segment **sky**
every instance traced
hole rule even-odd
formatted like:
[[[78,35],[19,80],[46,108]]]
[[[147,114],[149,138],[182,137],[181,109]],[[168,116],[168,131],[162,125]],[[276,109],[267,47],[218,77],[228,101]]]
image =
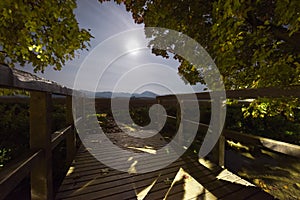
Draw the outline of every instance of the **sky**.
[[[44,73],[38,73],[37,75],[56,82],[67,87],[80,90],[97,91],[130,92],[128,93],[141,93],[145,91],[150,91],[159,94],[190,93],[193,91],[197,92],[202,91],[203,85],[190,86],[185,84],[177,73],[177,69],[179,65],[177,61],[171,58],[167,59],[161,57],[155,56],[147,46],[147,41],[143,33],[143,24],[135,24],[132,18],[131,13],[127,12],[124,5],[118,5],[113,2],[105,2],[101,4],[96,0],[77,0],[77,7],[75,14],[81,28],[91,29],[91,34],[95,37],[90,41],[91,46],[88,51],[80,51],[78,56],[73,60],[67,62],[60,72],[53,70],[51,66],[47,67]],[[33,73],[32,66],[25,66],[22,70]]]

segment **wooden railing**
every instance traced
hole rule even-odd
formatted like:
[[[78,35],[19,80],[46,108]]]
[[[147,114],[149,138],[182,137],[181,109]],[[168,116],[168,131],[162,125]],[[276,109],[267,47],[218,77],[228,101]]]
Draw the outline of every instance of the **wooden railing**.
[[[252,135],[235,131],[229,130],[224,129],[221,134],[218,141],[215,146],[212,152],[213,156],[212,160],[224,168],[225,162],[225,146],[226,140],[231,140],[239,142],[248,145],[252,145],[259,148],[266,149],[296,157],[300,158],[300,146],[267,138]],[[300,98],[300,86],[290,86],[292,87],[280,88],[270,88],[250,89],[234,90],[226,91],[226,99],[234,99],[238,100],[243,103],[248,102],[242,100],[249,99],[256,99],[260,97],[272,98],[289,97],[293,97]],[[180,107],[176,96],[180,96],[180,99],[184,99],[184,102],[188,104],[188,102],[195,96],[187,94],[180,95],[171,95],[161,96],[157,97],[157,102],[162,105],[167,106],[177,106],[177,115],[175,116],[167,115],[167,118],[177,120],[176,124],[180,124]],[[208,122],[207,117],[200,116],[200,121],[187,120],[183,119],[185,126],[196,125],[198,126],[198,130],[204,135],[207,131],[210,125],[202,122],[203,118]],[[196,94],[200,110],[203,108],[207,108],[211,104],[210,93],[208,92],[204,92],[202,93],[198,93]],[[199,112],[202,116],[203,113]],[[183,132],[178,134],[184,134]]]
[[[29,91],[30,95],[29,101],[30,121],[30,150],[26,153],[10,163],[0,170],[0,199],[4,199],[24,178],[30,174],[31,194],[31,199],[54,199],[53,191],[52,168],[52,151],[61,141],[66,140],[66,147],[67,154],[66,163],[70,166],[76,151],[76,138],[72,113],[72,90],[61,86],[53,82],[44,80],[30,74],[16,70],[0,65],[0,88],[4,88],[19,89]],[[298,157],[300,158],[300,148],[299,146],[251,135],[224,129],[215,148],[215,160],[220,166],[224,166],[225,144],[225,140],[234,140],[279,152]],[[268,97],[272,98],[288,96],[291,97],[300,97],[300,86],[293,86],[295,87],[281,88],[248,89],[233,91],[226,91],[227,98],[240,100],[249,98]],[[53,101],[51,94],[57,94],[66,96],[66,116],[67,126],[61,130],[51,133],[51,109]],[[163,105],[174,106],[178,106],[178,102],[175,95],[157,97],[157,102]],[[200,107],[211,105],[210,94],[206,92],[197,94],[197,99]],[[207,132],[208,125],[200,121],[196,121],[181,119],[185,121],[185,125],[196,124],[202,132]],[[180,121],[179,107],[178,109],[177,116],[166,116],[170,119]],[[185,99],[185,101],[189,101],[189,95],[182,95],[181,99]]]
[[[76,152],[76,137],[73,120],[72,109],[72,90],[61,86],[51,81],[45,80],[31,74],[10,68],[0,64],[0,88],[18,89],[22,90],[29,91],[30,95],[29,103],[30,135],[30,148],[29,152],[23,155],[4,166],[4,168],[0,170],[0,199],[4,199],[22,180],[30,174],[31,195],[31,199],[54,199],[53,188],[52,163],[52,151],[61,141],[66,140],[66,162],[67,166],[70,165]],[[52,94],[56,94],[65,96],[66,112],[66,119],[67,127],[54,133],[51,133],[51,120]]]

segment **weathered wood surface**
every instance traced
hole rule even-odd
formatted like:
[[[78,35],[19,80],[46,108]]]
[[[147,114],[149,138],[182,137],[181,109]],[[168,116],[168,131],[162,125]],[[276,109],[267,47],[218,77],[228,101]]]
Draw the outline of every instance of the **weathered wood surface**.
[[[252,89],[227,90],[225,92],[226,94],[226,98],[231,99],[243,99],[263,97],[273,98],[288,97],[295,97],[299,98],[300,96],[300,85],[295,85],[297,86],[291,86],[279,88],[277,87],[262,88]],[[176,99],[176,96],[179,96],[183,99],[190,100],[188,99],[193,99],[195,94],[179,94],[175,95],[171,95],[159,96],[156,98],[162,100],[160,101]],[[210,93],[208,92],[203,92],[199,93],[195,93],[198,100],[206,100],[210,99]],[[217,93],[215,94],[221,93],[217,91],[213,91],[212,93]]]
[[[66,138],[67,154],[67,160],[69,165],[75,156],[75,136],[72,113],[72,99],[71,95],[74,95],[74,91],[56,83],[36,76],[29,73],[14,69],[8,67],[0,64],[0,87],[30,91],[30,97],[24,96],[2,97],[0,100],[1,103],[29,103],[30,123],[30,142],[31,154],[23,156],[22,155],[15,161],[11,161],[12,164],[8,164],[1,170],[0,177],[0,199],[4,199],[18,184],[20,181],[30,173],[31,175],[30,181],[31,189],[31,199],[45,199],[50,200],[54,198],[53,190],[52,157],[52,151],[62,140]],[[55,103],[66,103],[66,115],[67,113],[66,120],[69,126],[62,130],[51,135],[51,127],[52,97],[56,98]],[[76,91],[76,95],[81,97],[84,95]]]
[[[11,104],[29,104],[30,102],[30,97],[28,96],[0,96],[0,103]],[[52,97],[53,104],[61,104],[65,105],[66,101],[66,97],[64,96],[59,97],[53,96]]]
[[[73,130],[72,124],[67,127],[62,129],[62,130],[54,132],[55,133],[51,134],[51,144],[52,142],[51,146],[52,150],[56,148],[58,144],[64,140],[67,136],[70,131]]]
[[[157,171],[140,174],[131,174],[115,170],[108,167],[97,160],[82,146],[78,152],[75,159],[56,196],[56,199],[83,199],[87,200],[94,199],[150,199],[207,199],[240,199],[255,198],[255,196],[259,196],[265,199],[273,199],[273,197],[239,177],[231,173],[227,170],[206,161],[205,163],[197,161],[197,154],[187,153],[171,164],[163,169]],[[122,166],[122,161],[129,158],[124,158],[120,155],[112,155],[109,161]],[[110,150],[97,152],[98,156],[110,154]],[[145,165],[144,168],[148,168],[152,165]],[[162,144],[161,140],[157,143]],[[159,159],[166,159],[164,158],[156,158]]]
[[[72,90],[66,87],[62,86],[58,84],[53,81],[50,81],[43,78],[41,78],[29,73],[15,69],[9,68],[9,67],[2,64],[0,64],[0,86],[3,87],[18,89],[33,91],[49,92],[52,93],[57,94],[72,95]]]
[[[238,131],[225,130],[224,132],[224,136],[228,139],[234,140],[239,142],[243,144],[249,144],[254,145],[261,148],[265,148],[273,151],[292,156],[299,158],[300,158],[300,146],[298,145],[292,144],[285,142],[275,140],[258,136],[251,135],[243,133],[237,132]]]
[[[76,151],[76,133],[73,124],[74,124],[72,110],[72,98],[71,96],[67,96],[66,99],[66,123],[71,125],[71,127],[66,137],[66,160],[67,166],[70,166],[71,163],[74,158]]]
[[[30,99],[30,149],[43,149],[44,155],[40,159],[39,164],[32,166],[31,171],[31,200],[53,199],[54,194],[53,193],[52,163],[51,124],[51,116],[52,104],[51,97],[50,93],[32,91],[30,94],[31,98]]]
[[[5,168],[0,170],[0,200],[5,199],[6,196],[14,189],[15,185],[16,185],[22,181],[30,172],[32,167],[33,166],[38,163],[39,159],[42,157],[43,151],[41,150],[32,150],[30,151],[25,153],[21,156],[12,162],[8,164]]]
[[[242,143],[243,144],[249,145],[253,145],[258,147],[267,149],[280,153],[295,157],[300,158],[300,147],[299,145],[291,144],[286,142],[278,141],[273,139],[261,137],[262,136],[257,136],[230,130],[226,129],[225,128],[222,132],[222,144],[219,145],[221,145],[223,149],[220,153],[220,157],[224,157],[224,144],[226,140],[231,140]],[[192,124],[198,124],[199,126],[198,131],[201,132],[206,133],[209,126],[208,124],[201,123],[189,120],[183,120],[186,122]],[[170,116],[171,115],[166,115],[166,117],[173,119],[178,119],[178,117]]]
[[[226,140],[231,140],[239,142],[243,144],[256,146],[256,147],[268,149],[273,151],[291,156],[295,157],[300,158],[300,146],[298,145],[292,144],[285,142],[275,140],[258,136],[248,134],[230,130],[224,129],[222,133]],[[199,123],[199,130],[206,132],[208,128],[207,124]],[[190,123],[194,123],[196,122],[192,122]]]

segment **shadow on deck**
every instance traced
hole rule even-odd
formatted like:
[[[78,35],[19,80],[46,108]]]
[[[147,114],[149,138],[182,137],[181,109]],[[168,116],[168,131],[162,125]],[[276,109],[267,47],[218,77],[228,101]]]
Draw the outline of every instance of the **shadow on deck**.
[[[81,146],[59,190],[55,199],[83,199],[87,200],[96,199],[182,199],[273,199],[273,197],[253,185],[230,172],[208,161],[198,159],[196,154],[190,152],[185,154],[168,166],[163,169],[151,172],[140,174],[122,172],[108,167],[99,161],[85,148]],[[115,164],[122,165],[122,161],[127,159],[114,155],[107,161]],[[106,155],[111,152],[99,151],[96,156]],[[123,147],[129,150],[138,149],[142,151],[142,148],[128,147]],[[157,144],[162,144],[164,141],[158,138]],[[145,165],[144,168],[153,167],[150,165]],[[113,133],[116,135],[120,134],[121,137],[123,133]],[[163,158],[157,158],[158,160]]]

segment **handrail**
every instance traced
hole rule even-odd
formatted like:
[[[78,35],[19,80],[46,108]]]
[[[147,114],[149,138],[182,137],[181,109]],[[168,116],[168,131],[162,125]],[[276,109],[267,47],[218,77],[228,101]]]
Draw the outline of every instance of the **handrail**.
[[[213,150],[213,155],[213,160],[221,165],[219,166],[224,166],[225,161],[224,157],[225,153],[225,143],[226,137],[233,139],[236,137],[245,142],[253,141],[260,145],[264,148],[273,149],[271,150],[294,156],[299,157],[300,153],[298,146],[287,143],[269,139],[256,136],[253,137],[251,136],[236,132],[227,130],[225,132],[223,129],[223,132],[219,138],[218,142],[215,146]],[[285,97],[300,98],[300,85],[292,85],[294,86],[280,87],[273,87],[252,89],[226,90],[226,99],[234,99],[239,101],[244,100],[262,98],[280,98]],[[200,93],[192,94],[181,94],[160,96],[156,97],[157,103],[163,105],[173,106],[177,106],[177,115],[180,115],[179,108],[180,105],[177,99],[181,99],[181,101],[190,101],[195,99],[195,94],[197,99],[199,106],[203,106],[203,105],[213,101],[210,97],[212,93],[217,94],[219,93],[223,95],[224,91],[209,91]],[[186,122],[188,120],[182,119]],[[179,118],[176,120],[180,120],[180,116]],[[198,123],[197,121],[192,123]]]
[[[83,120],[83,117],[78,117],[78,118],[74,120],[74,124],[76,124]]]
[[[37,163],[37,162],[41,157],[43,153],[43,150],[39,149],[41,150],[32,150],[20,157],[12,163],[8,164],[8,166],[0,171],[0,186],[1,190],[0,195],[0,200],[4,199],[15,187],[17,185],[30,173],[31,169],[32,166]]]
[[[49,92],[55,94],[68,95],[72,95],[73,90],[63,86],[62,86],[52,81],[47,80],[36,76],[26,72],[11,68],[2,64],[0,64],[0,87],[19,89],[31,91]]]
[[[49,171],[47,161],[51,156],[51,151],[65,138],[68,146],[67,151],[72,152],[67,155],[74,155],[74,151],[70,148],[74,145],[75,136],[67,133],[72,133],[73,125],[70,125],[64,129],[54,133],[51,137],[48,121],[48,109],[52,105],[51,94],[58,94],[66,96],[67,106],[67,124],[74,123],[72,120],[72,101],[71,96],[74,92],[73,90],[59,85],[57,83],[43,79],[29,73],[14,69],[8,67],[0,64],[0,87],[26,90],[31,92],[30,105],[33,109],[30,113],[31,117],[31,140],[32,150],[37,146],[45,149],[37,152],[18,163],[10,167],[2,169],[0,173],[1,182],[0,183],[1,192],[0,197],[5,196],[13,189],[12,185],[16,185],[28,172],[32,172],[31,181],[34,180],[35,187],[32,191],[39,190],[39,179],[48,179],[50,173],[44,173]],[[227,98],[241,99],[263,97],[272,97],[272,98],[285,96],[300,97],[300,86],[291,86],[284,88],[270,88],[248,89],[230,91],[226,91]],[[254,137],[231,131],[225,130],[222,135],[230,139],[237,138],[246,142],[253,141],[265,148],[272,148],[273,140],[254,136]],[[198,102],[206,104],[210,102],[210,92],[196,93]],[[161,96],[157,97],[157,101],[163,103],[165,100],[175,102],[176,95],[170,95],[166,96]],[[280,148],[285,144],[276,140],[277,147],[272,149],[281,152]],[[44,197],[51,199],[54,197],[50,188],[46,188],[51,192],[47,192]],[[190,100],[193,95],[181,94],[184,100]],[[184,120],[190,123],[196,123],[202,128],[208,126],[200,123],[189,120]],[[45,127],[38,124],[40,115],[44,121]],[[291,148],[299,150],[297,145],[291,145]],[[31,166],[35,166],[36,173],[31,171]],[[39,165],[35,165],[37,159],[41,160]],[[42,187],[49,187],[51,181],[46,181],[48,185]],[[176,117],[168,117],[170,118],[180,120]],[[70,163],[70,156],[66,161]],[[74,122],[78,123],[78,118]],[[41,126],[42,130],[38,130]],[[42,144],[38,143],[42,140]],[[9,185],[10,189],[6,189]],[[42,112],[42,116],[41,114],[39,108]],[[12,173],[6,173],[10,171]],[[17,180],[16,182],[12,180]],[[40,192],[45,193],[45,191]]]
[[[0,63],[0,87],[25,90],[30,92],[30,97],[26,97],[25,103],[29,103],[30,115],[30,148],[32,153],[25,157],[17,158],[19,161],[12,161],[1,169],[0,174],[1,181],[0,188],[0,199],[4,199],[18,184],[26,175],[31,174],[30,182],[31,186],[31,194],[33,199],[48,199],[50,200],[54,198],[52,176],[52,151],[64,138],[66,141],[66,164],[70,165],[74,157],[76,150],[76,138],[74,130],[74,124],[72,112],[72,96],[76,91],[76,96],[83,96],[80,92],[61,86],[53,81],[49,81],[26,72],[10,68]],[[58,94],[66,97],[56,99],[60,100],[55,102],[62,103],[63,100],[66,105],[66,123],[70,125],[63,129],[52,134],[51,133],[51,108],[55,97],[51,94]],[[33,149],[42,149],[37,152]],[[40,162],[36,162],[37,158]],[[76,122],[81,119],[76,119]]]
[[[265,149],[269,149],[270,150],[288,155],[295,157],[300,158],[300,146],[297,145],[271,139],[258,136],[251,135],[234,131],[230,130],[224,130],[223,134],[226,138],[238,141],[244,144],[250,144],[259,146]]]
[[[272,150],[272,151],[285,154],[291,156],[295,157],[300,158],[300,146],[298,145],[292,144],[285,142],[275,140],[259,136],[256,136],[231,130],[225,129],[224,129],[222,133],[225,138],[225,139],[229,139],[237,141],[243,143],[241,144],[255,145],[264,149]],[[183,119],[183,121],[190,123],[197,124],[199,125],[199,128],[203,128],[208,129],[210,125],[190,120]],[[177,119],[176,117],[168,115],[165,116],[171,119]]]
[[[25,154],[15,160],[12,161],[2,169],[0,171],[0,185],[1,191],[0,196],[0,200],[4,199],[31,171],[33,166],[38,163],[37,161],[43,157],[44,151],[40,149],[40,150],[35,151],[31,149],[28,154]],[[63,129],[59,131],[54,132],[51,136],[51,150],[55,149],[56,146],[61,143],[62,140],[66,139],[67,135],[68,134],[72,134],[72,132],[74,125],[72,124]],[[81,117],[76,120],[77,123],[81,120]]]
[[[52,134],[51,145],[52,150],[56,148],[58,144],[60,144],[61,141],[65,139],[66,135],[67,133],[68,135],[68,132],[72,130],[73,125],[70,125],[66,127],[59,131],[57,131]]]
[[[0,103],[7,103],[16,104],[14,103],[21,104],[29,104],[30,100],[30,97],[28,96],[0,96]],[[54,104],[65,104],[65,99],[66,97],[64,96],[62,97],[52,97],[52,100]]]
[[[262,97],[271,98],[278,98],[286,96],[295,97],[296,97],[300,98],[300,87],[299,85],[295,85],[293,86],[289,86],[280,88],[272,87],[262,88],[258,88],[254,89],[254,88],[245,89],[231,90],[227,90],[225,91],[227,100],[228,99],[245,99]],[[204,92],[193,94],[183,94],[171,95],[159,96],[158,95],[157,100],[161,100],[176,99],[177,96],[185,100],[194,99],[194,98],[196,94],[197,99],[200,100],[210,99],[210,93],[221,93],[218,91],[212,91],[210,92]]]
[[[56,148],[58,144],[59,144],[65,139],[67,134],[74,128],[74,127],[73,123],[72,125],[70,125],[58,131],[55,131],[51,136],[51,145],[52,150]],[[77,118],[74,122],[74,125],[75,124],[79,123],[82,119],[82,117]]]

